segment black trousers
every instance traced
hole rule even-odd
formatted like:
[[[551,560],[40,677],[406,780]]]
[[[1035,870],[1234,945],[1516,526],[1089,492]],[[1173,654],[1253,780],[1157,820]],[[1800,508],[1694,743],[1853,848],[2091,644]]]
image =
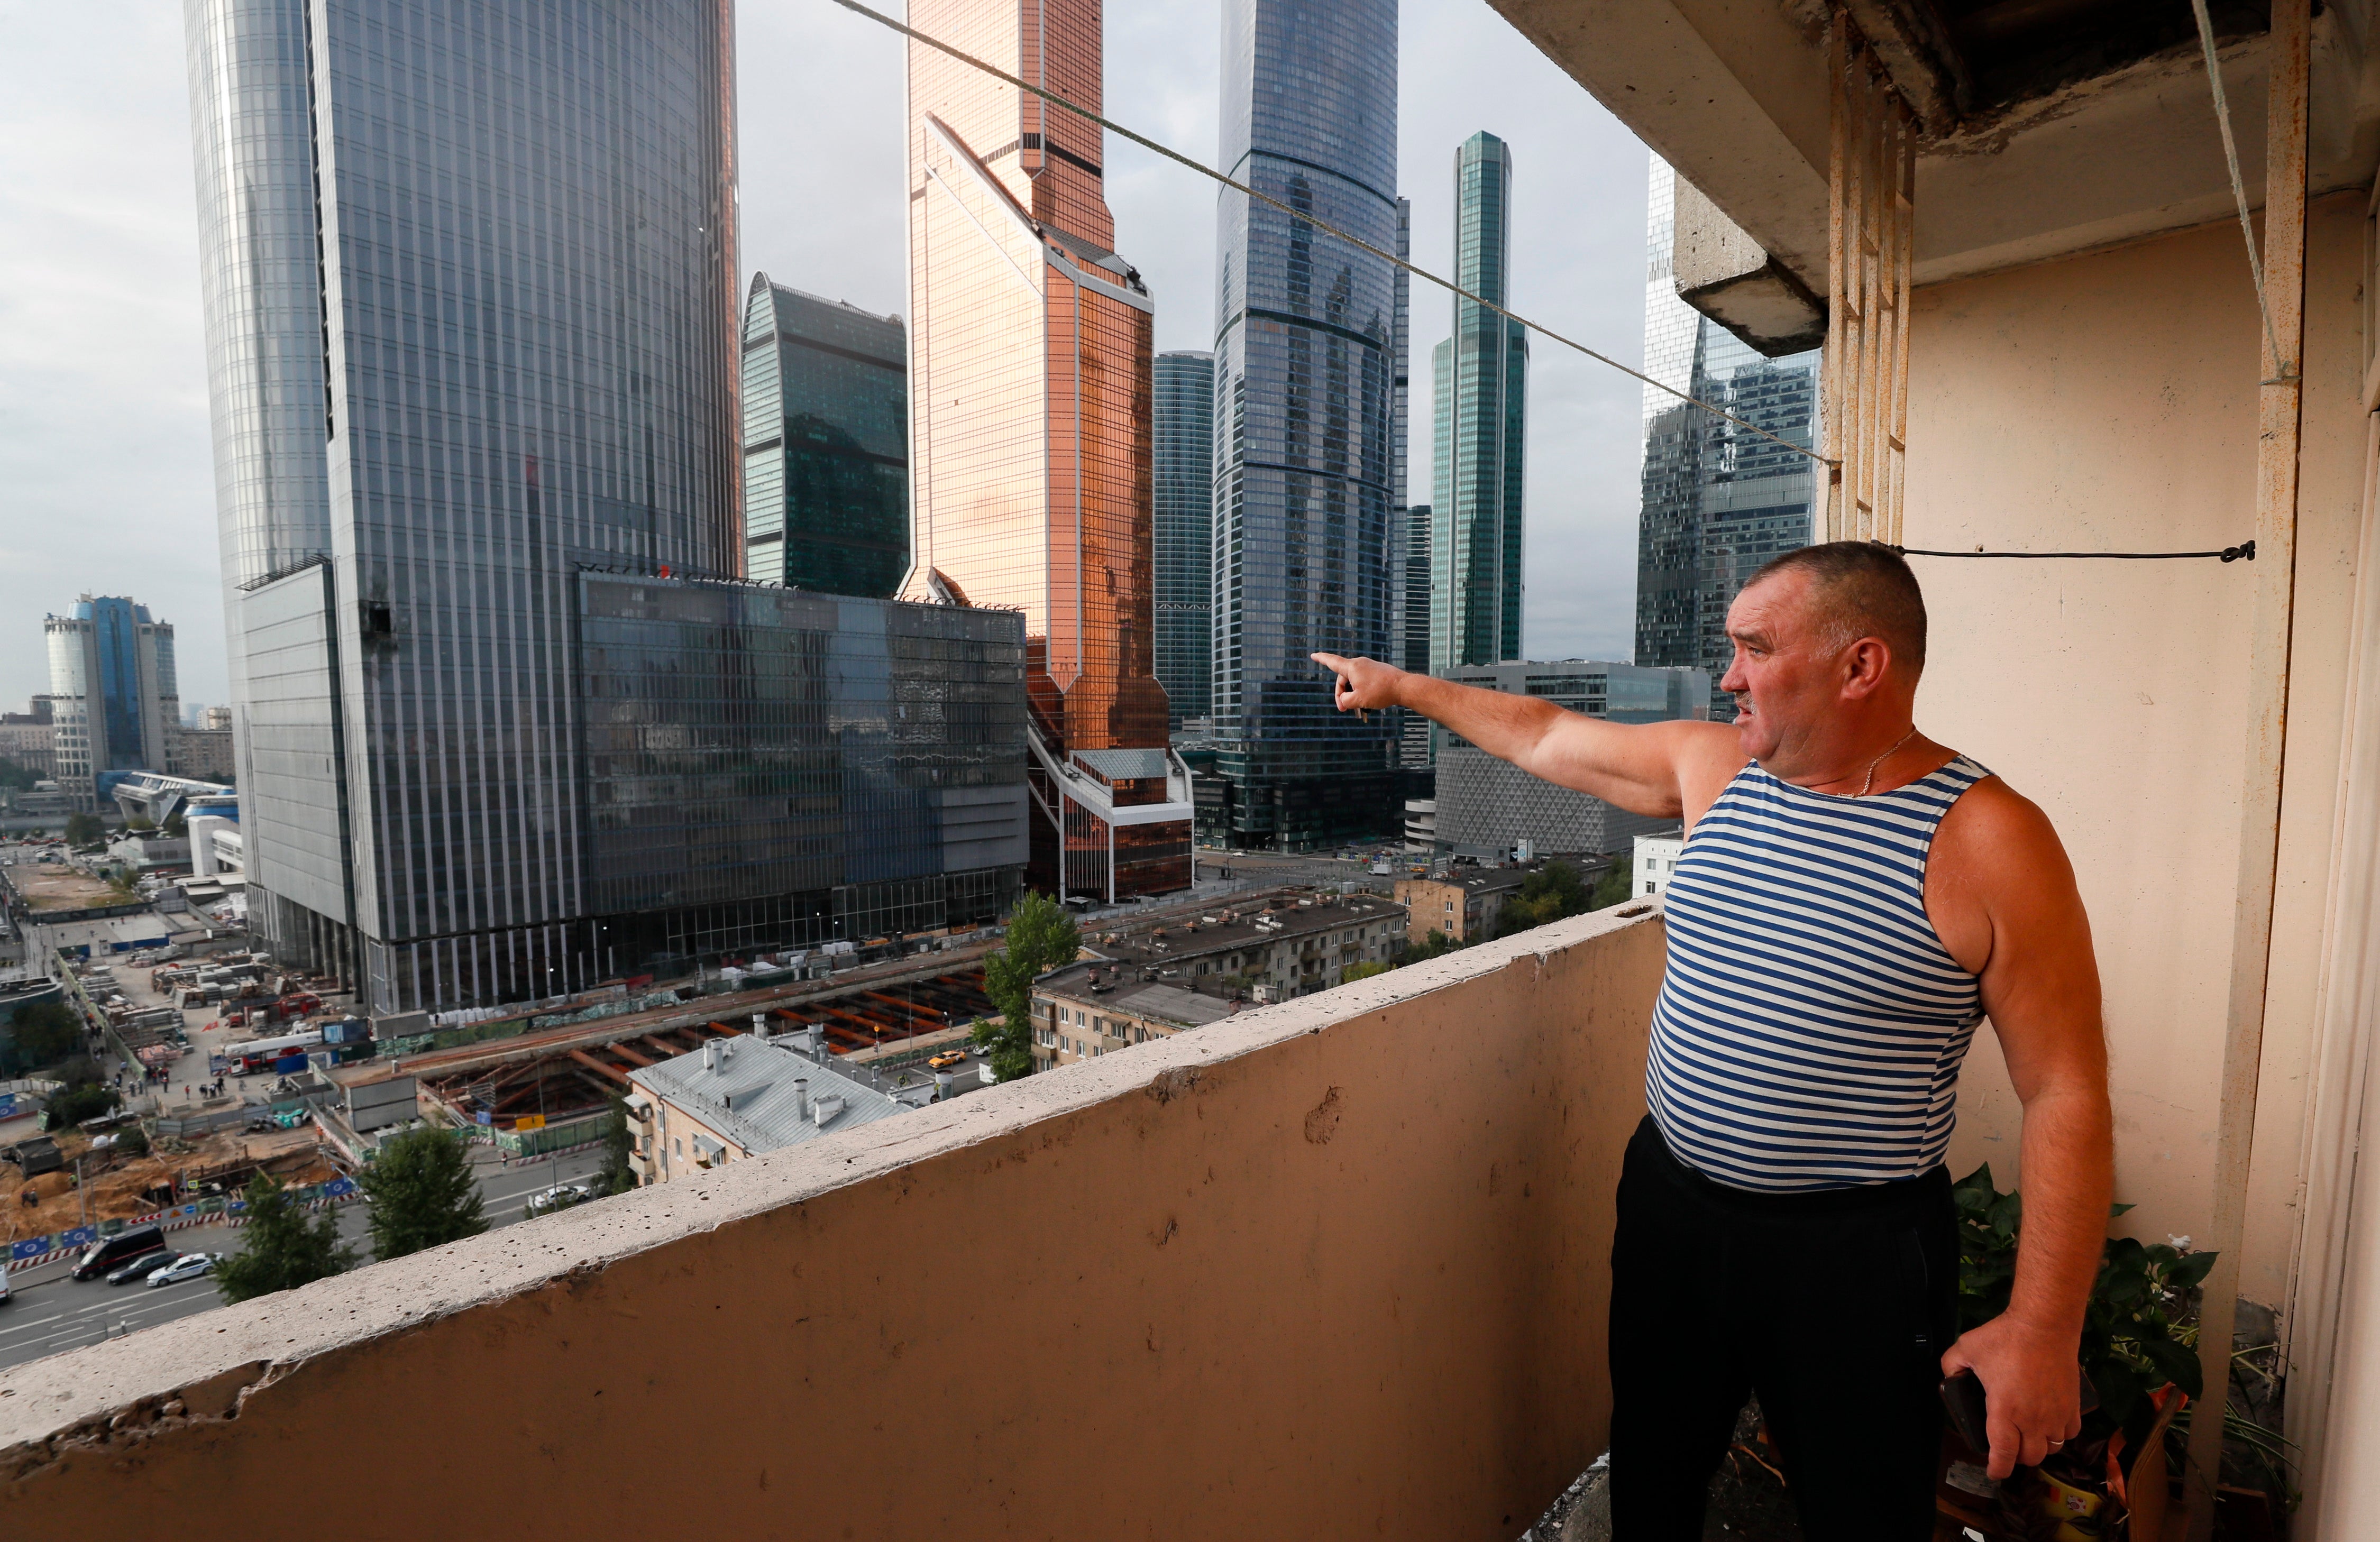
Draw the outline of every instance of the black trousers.
[[[1756,1393],[1811,1542],[1921,1542],[1932,1535],[1934,1483],[1942,1427],[1938,1359],[1955,1335],[1957,1244],[1949,1173],[1939,1167],[1915,1180],[1854,1189],[1769,1195],[1722,1186],[1678,1161],[1648,1116],[1630,1141],[1619,1190],[1609,1349],[1614,1401],[1610,1484],[1615,1542],[1700,1542],[1706,1492],[1748,1393]]]

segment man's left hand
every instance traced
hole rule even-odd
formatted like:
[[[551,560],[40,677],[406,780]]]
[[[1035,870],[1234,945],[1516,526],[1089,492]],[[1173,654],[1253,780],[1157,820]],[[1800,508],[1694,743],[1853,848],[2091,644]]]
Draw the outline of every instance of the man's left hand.
[[[1961,1336],[1940,1360],[1945,1377],[1971,1369],[1985,1389],[1990,1476],[1997,1481],[2010,1476],[2017,1465],[2035,1465],[2081,1433],[2080,1378],[2076,1335],[2039,1329],[2006,1313]]]

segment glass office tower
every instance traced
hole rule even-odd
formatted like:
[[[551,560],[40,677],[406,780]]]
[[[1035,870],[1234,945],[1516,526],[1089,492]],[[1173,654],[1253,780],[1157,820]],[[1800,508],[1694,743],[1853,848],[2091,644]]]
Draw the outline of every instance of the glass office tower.
[[[1031,881],[1058,894],[1110,897],[1184,888],[1190,883],[1190,773],[1169,750],[1167,695],[1155,677],[1152,480],[1153,304],[1136,271],[1113,251],[1098,127],[920,43],[908,50],[913,567],[906,591],[1020,609],[1027,634],[1036,831]],[[1101,97],[1101,9],[1097,0],[916,0],[907,20],[920,30],[1097,112]]]
[[[1433,599],[1431,669],[1438,674],[1459,665],[1488,664],[1521,657],[1523,593],[1523,517],[1527,345],[1524,327],[1460,295],[1453,298],[1453,336],[1434,350]],[[1455,282],[1491,303],[1510,307],[1512,160],[1505,142],[1483,130],[1457,148],[1454,165]]]
[[[173,625],[154,620],[148,608],[128,598],[82,595],[67,615],[49,615],[44,622],[55,778],[79,811],[95,811],[104,799],[104,772],[128,770],[168,771],[180,714]]]
[[[1169,698],[1172,725],[1178,729],[1185,718],[1207,718],[1210,712],[1210,552],[1213,481],[1213,354],[1200,350],[1161,353],[1155,359],[1154,522],[1156,674]]]
[[[1279,210],[1225,189],[1219,204],[1214,705],[1233,844],[1303,850],[1394,829],[1401,819],[1394,714],[1338,713],[1330,674],[1307,658],[1315,650],[1391,658],[1399,607],[1395,483],[1398,269]],[[1356,0],[1320,8],[1271,0],[1228,0],[1223,12],[1222,165],[1238,178],[1381,249],[1397,250],[1401,215],[1396,188],[1398,15],[1394,0]]]
[[[358,980],[373,1011],[534,997],[591,982],[602,970],[589,911],[569,641],[577,572],[588,565],[730,574],[738,568],[731,6],[724,0],[657,0],[631,8],[428,0],[191,0],[186,12],[212,400],[252,924],[284,962]]]
[[[743,335],[744,535],[748,577],[827,593],[883,598],[895,594],[908,568],[907,348],[904,322],[785,287],[756,273],[747,297]]]
[[[607,973],[679,973],[727,953],[792,948],[992,921],[1014,900],[1028,850],[1024,625],[1016,612],[827,595],[748,583],[583,572],[577,576],[577,667],[583,696],[589,901]]]
[[[1733,721],[1733,699],[1718,687],[1732,654],[1724,629],[1728,608],[1748,577],[1774,554],[1811,543],[1817,489],[1814,461],[1648,385],[1645,391],[1635,654],[1639,665],[1701,669],[1710,674],[1712,719]],[[1818,350],[1769,359],[1677,298],[1672,273],[1674,176],[1657,156],[1650,171],[1645,372],[1655,379],[1723,408],[1794,444],[1814,448],[1818,429]]]

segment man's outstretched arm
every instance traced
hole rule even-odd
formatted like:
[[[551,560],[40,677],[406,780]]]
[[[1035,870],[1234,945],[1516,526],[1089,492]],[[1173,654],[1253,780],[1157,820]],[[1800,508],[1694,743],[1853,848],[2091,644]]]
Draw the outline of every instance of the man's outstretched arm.
[[[1342,710],[1399,707],[1420,712],[1480,748],[1554,784],[1584,792],[1638,814],[1675,818],[1683,811],[1683,767],[1698,759],[1724,758],[1733,749],[1734,736],[1724,725],[1688,722],[1620,725],[1560,708],[1541,698],[1495,691],[1408,673],[1370,659],[1316,653],[1313,659],[1338,675],[1335,702]]]

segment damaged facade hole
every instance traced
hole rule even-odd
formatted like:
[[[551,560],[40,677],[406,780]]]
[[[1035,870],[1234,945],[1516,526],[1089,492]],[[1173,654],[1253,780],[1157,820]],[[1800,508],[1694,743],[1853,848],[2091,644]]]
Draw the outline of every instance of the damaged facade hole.
[[[1325,1145],[1336,1135],[1341,1120],[1341,1103],[1342,1088],[1334,1086],[1329,1088],[1324,1099],[1305,1118],[1304,1128],[1305,1139],[1311,1144]]]

